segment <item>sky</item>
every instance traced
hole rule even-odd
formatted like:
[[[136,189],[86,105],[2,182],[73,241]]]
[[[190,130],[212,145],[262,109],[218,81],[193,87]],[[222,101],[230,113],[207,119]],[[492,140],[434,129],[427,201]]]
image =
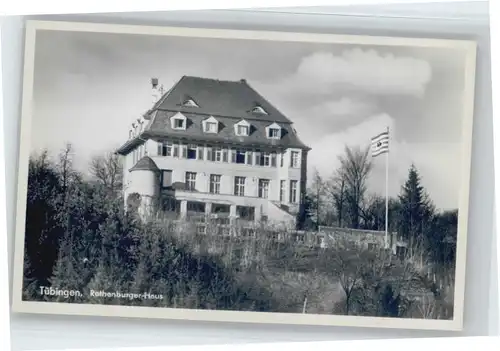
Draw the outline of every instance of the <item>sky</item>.
[[[121,34],[38,31],[36,41],[31,150],[35,152],[46,148],[55,155],[69,141],[75,149],[75,166],[84,172],[91,157],[115,149],[127,140],[131,123],[150,107],[152,102],[150,79],[156,76],[167,90],[184,75],[189,75],[226,80],[246,79],[248,83],[291,120],[301,140],[312,148],[307,162],[310,175],[316,170],[327,179],[339,165],[338,156],[343,154],[345,145],[364,148],[370,144],[370,138],[389,128],[391,133],[389,160],[389,196],[397,196],[407,176],[410,165],[414,164],[420,173],[423,184],[437,208],[446,209],[457,208],[460,183],[461,113],[464,73],[464,56],[450,49],[263,41],[247,40],[194,38]],[[369,192],[383,195],[385,191],[385,157],[373,158],[374,167],[368,182]]]

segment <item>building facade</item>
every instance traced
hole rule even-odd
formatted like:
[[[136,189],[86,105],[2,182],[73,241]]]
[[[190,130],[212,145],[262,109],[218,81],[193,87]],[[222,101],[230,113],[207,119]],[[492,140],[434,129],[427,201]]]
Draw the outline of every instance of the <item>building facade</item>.
[[[124,195],[126,203],[132,195],[140,200],[139,210],[144,216],[161,212],[192,221],[210,218],[218,219],[222,223],[230,223],[238,220],[252,223],[265,222],[295,227],[303,206],[306,184],[308,146],[302,143],[293,127],[293,123],[250,86],[245,80],[229,81],[184,76],[166,93],[156,79],[152,79],[153,107],[132,124],[128,140],[116,151],[123,157],[124,173]]]

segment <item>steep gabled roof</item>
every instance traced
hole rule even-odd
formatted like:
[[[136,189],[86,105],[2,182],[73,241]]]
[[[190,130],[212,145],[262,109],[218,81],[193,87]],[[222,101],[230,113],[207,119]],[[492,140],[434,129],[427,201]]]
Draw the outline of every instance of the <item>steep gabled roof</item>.
[[[182,139],[205,143],[237,144],[246,147],[300,148],[306,150],[311,150],[299,138],[293,127],[293,123],[250,86],[245,80],[235,81],[228,81],[188,76],[183,76],[177,83],[172,86],[144,116],[149,122],[140,135],[125,142],[116,152],[124,156],[148,139],[161,140],[167,138]],[[170,118],[180,112],[186,119],[185,128],[179,129],[173,129],[170,122]],[[212,117],[218,121],[218,129],[216,133],[204,133],[203,122]],[[249,122],[250,130],[248,136],[238,136],[235,132],[235,125],[243,121]],[[281,127],[281,134],[279,138],[267,138],[267,128],[276,123]],[[194,100],[198,106],[182,106],[187,97]],[[256,107],[262,108],[266,113],[252,112]]]
[[[159,101],[152,109],[186,112],[217,116],[270,121],[274,121],[284,123],[290,123],[292,122],[265,99],[244,80],[236,81],[228,81],[197,77],[189,76],[183,76]],[[199,107],[182,106],[187,96],[191,97]],[[259,106],[265,110],[266,114],[252,112],[253,108]]]
[[[159,169],[153,160],[148,156],[145,156],[139,160],[130,170],[130,172],[133,171],[140,170],[159,171]]]

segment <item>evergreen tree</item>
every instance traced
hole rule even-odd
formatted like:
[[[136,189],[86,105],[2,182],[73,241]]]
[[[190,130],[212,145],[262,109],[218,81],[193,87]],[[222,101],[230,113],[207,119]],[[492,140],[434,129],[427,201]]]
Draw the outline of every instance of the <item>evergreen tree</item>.
[[[458,209],[435,214],[432,225],[432,229],[428,236],[429,247],[431,252],[431,259],[435,262],[449,266],[450,265],[454,266],[455,261],[458,224]]]
[[[59,251],[58,259],[53,270],[53,274],[50,280],[50,286],[58,288],[63,286],[65,290],[74,290],[82,292],[85,285],[81,275],[78,270],[79,262],[78,264],[74,249],[72,246],[70,236],[72,235],[68,232],[65,237],[61,242],[61,245]],[[69,297],[59,296],[52,296],[47,299],[57,302],[77,302],[82,301],[83,296],[73,296]]]
[[[311,197],[309,193],[306,193],[304,197],[303,203],[299,212],[297,216],[297,230],[317,230],[317,223],[313,219],[313,214],[315,210],[314,207],[314,201]]]
[[[419,240],[425,240],[428,233],[434,212],[433,206],[424,188],[421,184],[421,180],[417,170],[413,164],[409,170],[407,180],[403,186],[399,198],[400,202],[399,223],[399,234],[411,242],[415,242]]]
[[[49,160],[48,153],[45,151],[38,155],[32,155],[29,161],[27,199],[25,229],[25,261],[24,274],[26,281],[35,284],[36,287],[42,285],[46,286],[52,273],[52,268],[57,260],[58,254],[59,241],[63,234],[63,229],[57,220],[59,212],[57,204],[57,197],[61,190],[60,178],[57,171],[54,163]]]

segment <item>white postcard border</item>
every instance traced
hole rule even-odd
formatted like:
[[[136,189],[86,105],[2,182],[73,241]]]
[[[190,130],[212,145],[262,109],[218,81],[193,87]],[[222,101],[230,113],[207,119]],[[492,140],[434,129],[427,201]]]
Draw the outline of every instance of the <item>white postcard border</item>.
[[[170,319],[229,322],[339,326],[458,331],[463,330],[463,320],[469,199],[474,101],[476,58],[476,43],[468,40],[390,37],[283,32],[194,28],[104,24],[99,23],[44,21],[27,21],[26,28],[21,122],[18,177],[12,306],[12,312],[44,314],[106,316],[120,317]],[[435,320],[305,314],[197,310],[150,307],[138,307],[22,301],[25,219],[28,165],[31,131],[31,103],[33,95],[33,88],[36,30],[47,30],[172,36],[227,39],[314,42],[343,44],[401,46],[462,49],[466,58],[463,109],[463,134],[462,167],[456,257],[454,316],[453,320]]]

